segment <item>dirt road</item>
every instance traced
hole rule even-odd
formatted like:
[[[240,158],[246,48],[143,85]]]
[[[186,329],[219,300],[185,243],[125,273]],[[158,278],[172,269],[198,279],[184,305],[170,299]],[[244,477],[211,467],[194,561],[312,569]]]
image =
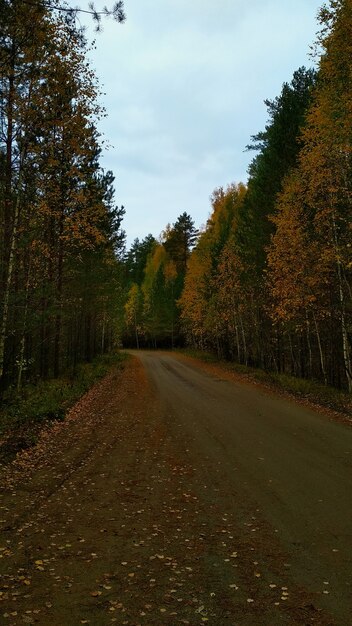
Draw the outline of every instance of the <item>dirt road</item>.
[[[295,403],[269,393],[260,388],[227,380],[220,368],[210,373],[193,360],[165,353],[136,353],[123,372],[113,372],[89,393],[73,410],[67,420],[48,432],[34,450],[19,457],[13,465],[2,470],[0,565],[2,585],[0,596],[0,623],[16,626],[27,622],[47,626],[106,625],[153,626],[210,624],[216,626],[274,626],[278,624],[352,625],[352,499],[351,495],[352,429]]]

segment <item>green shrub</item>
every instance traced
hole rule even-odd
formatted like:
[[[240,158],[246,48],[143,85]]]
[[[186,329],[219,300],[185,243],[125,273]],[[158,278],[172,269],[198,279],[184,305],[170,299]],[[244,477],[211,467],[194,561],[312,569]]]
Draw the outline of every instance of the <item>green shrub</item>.
[[[123,362],[127,357],[123,352],[111,355],[105,355],[97,358],[91,363],[80,364],[73,370],[66,372],[61,378],[48,380],[25,386],[20,393],[12,389],[8,390],[4,397],[3,405],[0,410],[0,436],[4,443],[0,447],[0,461],[10,460],[18,450],[34,444],[43,425],[49,421],[58,420],[63,420],[68,410],[94,383],[105,375],[113,365],[122,366]]]

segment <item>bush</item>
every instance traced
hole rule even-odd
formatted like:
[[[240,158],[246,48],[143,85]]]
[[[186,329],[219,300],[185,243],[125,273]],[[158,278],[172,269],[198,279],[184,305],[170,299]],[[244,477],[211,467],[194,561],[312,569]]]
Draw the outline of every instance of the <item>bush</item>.
[[[94,383],[105,375],[112,366],[122,366],[123,362],[127,357],[123,352],[112,355],[105,355],[97,358],[91,363],[82,363],[73,370],[68,371],[61,378],[41,381],[36,384],[26,385],[20,393],[12,389],[7,390],[0,413],[0,436],[2,440],[0,444],[0,461],[8,461],[16,454],[19,449],[29,447],[35,443],[41,429],[48,421],[63,420],[68,410]]]

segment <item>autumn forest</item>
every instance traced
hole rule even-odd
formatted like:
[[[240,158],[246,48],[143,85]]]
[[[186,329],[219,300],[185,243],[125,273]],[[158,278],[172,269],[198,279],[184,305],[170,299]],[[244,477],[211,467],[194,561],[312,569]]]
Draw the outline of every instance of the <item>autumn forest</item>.
[[[55,377],[118,347],[157,348],[192,347],[244,365],[313,380],[352,392],[351,340],[352,336],[352,167],[351,134],[352,5],[350,0],[332,0],[319,11],[320,33],[315,45],[315,69],[299,68],[284,84],[277,98],[266,101],[267,125],[248,140],[252,156],[247,184],[237,181],[209,192],[212,211],[205,225],[197,230],[191,215],[193,207],[181,208],[178,219],[160,234],[147,234],[127,249],[123,225],[124,207],[115,203],[113,173],[104,170],[99,161],[105,140],[99,134],[99,119],[105,113],[99,104],[99,86],[87,59],[88,45],[72,14],[52,9],[41,2],[3,1],[0,5],[0,240],[0,384],[2,392],[11,388],[19,390],[27,383]]]

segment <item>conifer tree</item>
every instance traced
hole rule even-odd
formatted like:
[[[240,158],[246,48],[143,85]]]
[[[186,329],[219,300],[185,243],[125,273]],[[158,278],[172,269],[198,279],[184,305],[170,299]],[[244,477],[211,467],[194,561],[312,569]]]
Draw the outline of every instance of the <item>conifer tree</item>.
[[[101,110],[97,102],[98,89],[95,77],[86,60],[87,45],[83,36],[75,27],[40,3],[27,4],[19,0],[15,2],[3,2],[1,8],[3,19],[0,25],[0,151],[2,168],[0,174],[0,219],[1,252],[0,267],[1,292],[0,309],[0,387],[16,382],[21,387],[23,377],[56,375],[79,358],[91,358],[112,344],[112,327],[115,323],[118,311],[116,295],[119,291],[119,255],[125,238],[120,225],[124,210],[113,206],[112,175],[102,173],[99,163],[100,145],[96,126]],[[89,303],[83,315],[82,303]],[[76,290],[75,295],[70,291],[73,284]]]
[[[351,349],[351,270],[352,266],[351,241],[352,213],[351,209],[352,159],[352,123],[351,74],[352,42],[350,37],[352,21],[352,7],[349,0],[333,0],[320,11],[322,29],[318,42],[323,52],[320,60],[318,82],[313,101],[308,113],[303,135],[303,144],[295,177],[296,183],[288,179],[279,206],[277,229],[270,254],[271,280],[274,286],[278,270],[278,260],[284,245],[289,222],[291,222],[292,237],[300,244],[294,261],[284,256],[281,265],[287,281],[292,287],[291,300],[301,301],[301,306],[305,307],[302,289],[307,292],[309,285],[315,304],[316,316],[325,317],[330,326],[329,335],[335,335],[338,320],[339,335],[334,343],[333,351],[338,351],[344,364],[344,375],[348,389],[352,392]],[[307,240],[313,254],[305,272],[311,277],[297,280],[297,266],[304,257]],[[276,314],[282,316],[287,309],[282,285],[278,292],[273,286],[273,293],[276,298]],[[302,190],[299,195],[290,193],[293,183]],[[324,360],[320,342],[320,360]],[[297,207],[297,197],[301,198],[301,205]],[[296,215],[296,221],[292,221],[292,215]]]

